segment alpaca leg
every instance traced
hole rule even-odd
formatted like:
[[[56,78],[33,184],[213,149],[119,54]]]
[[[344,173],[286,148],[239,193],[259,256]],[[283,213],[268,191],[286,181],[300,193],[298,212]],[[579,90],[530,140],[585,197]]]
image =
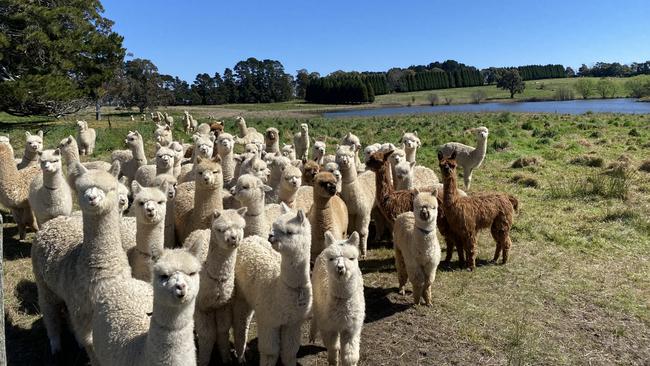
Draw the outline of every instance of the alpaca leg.
[[[468,168],[463,171],[463,176],[465,188],[469,191],[471,183],[472,177],[472,173],[473,169],[469,168]]]
[[[361,330],[360,328],[357,330],[352,332],[348,331],[341,332],[341,360],[342,366],[356,366],[359,360],[360,334]]]
[[[252,309],[249,306],[243,299],[235,299],[233,306],[233,317],[234,349],[240,363],[245,363],[245,352],[248,332],[253,313]]]
[[[459,266],[461,269],[467,267],[466,257],[465,254],[465,250],[463,246],[463,242],[458,238],[454,237],[455,244],[459,260]]]
[[[280,351],[280,329],[268,326],[264,326],[264,324],[258,324],[258,347],[260,355],[260,366],[275,366],[277,362]],[[284,364],[288,366],[290,364]]]
[[[229,332],[233,322],[232,315],[232,309],[229,304],[218,309],[215,314],[217,330],[216,334],[217,336],[217,343],[222,363],[227,364],[231,362],[230,346],[229,337]]]
[[[429,263],[424,266],[424,282],[423,289],[424,293],[423,294],[424,302],[426,306],[432,306],[432,298],[431,287],[434,281],[436,276],[437,266],[435,263]]]
[[[401,250],[395,246],[395,264],[398,276],[399,287],[399,291],[400,295],[405,295],[405,286],[408,279],[405,262]]]
[[[61,351],[61,335],[63,327],[63,322],[61,318],[60,312],[63,302],[59,300],[55,294],[42,284],[42,282],[37,278],[36,280],[38,292],[38,299],[40,310],[42,314],[44,323],[50,344],[51,353],[54,355]]]
[[[299,350],[301,341],[301,328],[302,322],[298,322],[290,324],[281,327],[281,342],[280,346],[281,350],[281,359],[284,366],[297,365],[297,354]]]
[[[360,246],[361,258],[365,258],[367,251],[367,245],[369,230],[370,219],[370,215],[357,215],[355,219],[355,230],[359,232],[360,238]]]
[[[447,236],[449,237],[445,237],[446,247],[446,255],[444,260],[445,266],[449,266],[452,258],[455,245],[454,241],[451,238],[451,236]]]
[[[424,274],[422,270],[419,266],[412,266],[407,268],[408,272],[409,278],[413,287],[413,295],[414,305],[420,305],[422,297],[424,288],[423,283],[424,285]]]
[[[466,248],[467,256],[467,266],[470,271],[471,271],[475,270],[476,266],[475,261],[476,263],[476,245],[477,247],[476,239],[475,237],[471,237],[468,241],[468,247]]]
[[[321,331],[321,335],[325,346],[327,348],[328,356],[328,365],[338,365],[339,348],[340,350],[339,334],[334,331]]]
[[[11,211],[13,219],[17,226],[20,240],[24,240],[26,236],[26,224],[24,221],[24,216],[23,209],[17,208],[12,208]]]
[[[310,327],[309,342],[311,343],[315,343],[318,331],[317,326],[316,316],[312,315],[312,317],[310,323]]]
[[[215,322],[215,314],[212,312],[195,311],[194,317],[196,334],[198,339],[198,365],[203,366],[209,365],[213,348],[216,341],[216,334],[217,330]]]

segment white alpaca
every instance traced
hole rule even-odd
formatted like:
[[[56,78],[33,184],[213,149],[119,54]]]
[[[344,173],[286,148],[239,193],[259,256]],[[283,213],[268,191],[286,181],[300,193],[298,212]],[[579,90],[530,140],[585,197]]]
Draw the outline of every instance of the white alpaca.
[[[315,141],[315,142],[312,148],[312,160],[319,164],[319,165],[323,165],[324,164],[323,159],[325,155],[326,151],[326,143],[323,141]]]
[[[404,132],[400,142],[403,144],[403,148],[406,154],[406,160],[409,162],[415,162],[416,160],[417,149],[421,146],[421,142],[418,136],[418,132],[414,131],[413,133]]]
[[[471,183],[473,170],[479,167],[485,158],[487,146],[487,139],[490,131],[485,127],[478,127],[467,131],[475,133],[477,144],[476,148],[456,142],[447,143],[441,146],[439,150],[445,156],[450,156],[455,150],[456,154],[456,160],[459,166],[463,167],[463,175],[465,188],[469,191]]]
[[[213,156],[214,143],[215,139],[214,135],[210,134],[206,136],[197,133],[192,136],[194,147],[192,159],[192,164],[184,164],[181,168],[181,172],[178,177],[178,181],[181,183],[194,181],[195,177],[195,166],[198,158],[204,159],[211,159]]]
[[[29,131],[25,132],[26,139],[24,153],[21,161],[17,167],[20,170],[32,166],[38,166],[39,154],[42,150],[43,146],[43,131],[39,130],[37,134],[33,136]],[[12,150],[12,156],[13,154],[13,148]],[[12,157],[12,163],[13,161],[13,155]]]
[[[397,182],[395,177],[396,175],[396,166],[401,162],[406,160],[406,154],[404,150],[397,147],[389,157],[388,159],[390,164],[391,170],[390,170],[392,182],[393,182],[393,186],[396,190],[397,188]]]
[[[381,144],[377,143],[374,144],[370,145],[368,145],[364,150],[364,162],[367,162],[370,156],[381,149]]]
[[[234,184],[235,170],[236,163],[234,159],[234,155],[233,150],[235,145],[233,136],[228,133],[221,133],[216,141],[216,145],[217,153],[221,160],[221,164],[223,172],[224,187],[229,188]]]
[[[112,161],[118,160],[121,164],[121,173],[128,178],[129,185],[133,179],[139,167],[147,164],[147,160],[144,149],[144,143],[142,135],[137,131],[133,132],[129,131],[125,140],[129,150],[122,150],[114,151],[111,156]]]
[[[400,214],[396,219],[394,229],[395,262],[398,275],[400,293],[404,295],[404,289],[407,279],[411,282],[413,289],[413,299],[415,304],[419,305],[423,301],[425,305],[431,306],[431,286],[435,279],[437,269],[441,256],[441,251],[437,236],[436,225],[438,210],[438,203],[435,192],[420,192],[414,200],[413,211]]]
[[[323,171],[326,171],[332,173],[336,179],[336,181],[337,193],[341,193],[342,187],[342,175],[339,168],[338,164],[335,162],[328,162],[323,165]]]
[[[170,126],[166,124],[162,125],[156,125],[156,129],[154,131],[154,140],[162,146],[167,146],[173,141],[172,130]]]
[[[240,175],[249,174],[253,175],[259,178],[262,182],[267,183],[270,172],[265,161],[257,156],[252,157],[247,159],[242,162],[239,173]]]
[[[421,166],[416,166],[414,161],[412,164],[405,160],[401,160],[395,167],[395,173],[393,176],[393,182],[394,180],[396,190],[409,190],[415,188],[419,190],[429,189],[432,185],[435,187],[442,187],[442,184],[440,184],[436,175],[431,169]]]
[[[280,154],[279,143],[280,138],[278,129],[273,127],[269,127],[271,128],[267,128],[265,135],[265,152],[272,154]]]
[[[246,226],[244,232],[246,237],[254,235],[262,237],[267,237],[273,221],[275,217],[267,217],[267,213],[279,212],[279,206],[274,212],[272,208],[279,205],[265,205],[264,195],[272,189],[269,186],[264,184],[258,177],[248,174],[244,174],[238,178],[236,185],[231,188],[231,195],[240,203],[241,207],[246,207],[247,211],[244,217],[246,221]]]
[[[325,232],[326,247],[316,259],[312,276],[313,296],[313,315],[311,323],[310,341],[314,342],[318,331],[328,351],[328,364],[335,365],[340,364],[344,366],[353,366],[357,365],[359,358],[360,338],[365,316],[365,307],[363,277],[358,262],[359,253],[358,249],[359,237],[355,231],[348,240],[336,240],[331,232]]]
[[[78,127],[77,136],[77,141],[79,148],[79,155],[92,155],[95,147],[96,137],[96,130],[88,127],[88,123],[85,121],[77,121],[77,129]]]
[[[175,163],[176,152],[168,146],[163,146],[159,143],[156,143],[157,149],[155,159],[155,165],[144,165],[138,168],[134,177],[135,181],[146,187],[152,186],[154,180],[157,175],[164,174],[173,174]]]
[[[255,129],[251,127],[247,127],[245,119],[241,116],[236,116],[235,120],[239,133],[239,139],[235,140],[239,144],[243,144],[254,143],[260,146],[264,146],[264,136]]]
[[[375,174],[370,171],[358,175],[353,152],[348,146],[340,146],[337,150],[337,160],[342,176],[342,184],[341,195],[348,208],[350,231],[355,231],[359,233],[360,237],[360,248],[361,256],[365,257],[367,250],[367,242],[372,209],[375,203]]]
[[[293,141],[293,145],[295,149],[296,154],[292,160],[298,159],[299,160],[307,159],[310,146],[309,129],[308,125],[305,123],[300,124],[300,131],[294,134]]]
[[[300,346],[301,326],[311,313],[312,289],[309,274],[310,266],[309,262],[311,237],[311,228],[303,210],[299,210],[297,214],[283,204],[283,214],[274,222],[270,242],[257,236],[245,238],[239,247],[235,269],[235,294],[233,306],[234,345],[239,361],[243,363],[248,330],[253,311],[255,311],[257,322],[258,346],[260,354],[260,366],[275,366],[279,356],[285,366],[295,366],[298,350]]]
[[[292,209],[296,210],[303,209],[305,212],[309,211],[313,203],[313,187],[309,186],[302,186],[302,173],[299,168],[289,164],[285,169],[282,174],[278,192],[278,198],[280,203],[284,203]]]
[[[235,210],[215,211],[211,229],[199,230],[194,231],[184,243],[184,247],[193,247],[198,245],[203,248],[201,258],[203,265],[200,274],[201,283],[197,298],[196,309],[194,316],[198,341],[198,364],[203,366],[209,364],[212,351],[216,342],[223,363],[230,363],[230,354],[229,331],[232,325],[232,311],[231,300],[234,292],[235,268],[238,247],[244,236],[246,207]]]
[[[182,168],[182,164],[185,152],[183,144],[177,141],[173,141],[168,147],[174,152],[174,161],[173,174],[176,178],[180,175]]]
[[[8,144],[2,143],[0,147],[0,204],[12,211],[12,215],[17,225],[20,239],[23,240],[26,236],[27,227],[31,227],[37,230],[39,228],[28,201],[30,184],[33,179],[41,174],[40,166],[29,166],[19,171],[13,158],[13,148]]]
[[[60,150],[44,150],[40,155],[40,162],[42,174],[35,177],[30,186],[29,193],[29,203],[35,215],[39,227],[49,220],[58,216],[69,216],[72,211],[72,195],[71,190],[63,175]]]
[[[355,135],[349,132],[341,139],[341,145],[345,145],[350,146],[355,155],[355,164],[359,173],[365,171],[365,167],[362,163],[359,157],[359,152],[361,149],[361,143],[359,137]]]
[[[294,145],[284,144],[281,151],[282,156],[289,158],[289,160],[293,161],[296,160],[296,154],[295,150]]]
[[[191,133],[195,131],[197,127],[198,123],[193,117],[186,109],[184,112],[183,119],[185,131],[187,133]]]
[[[170,116],[166,111],[164,114],[164,121],[168,126],[173,127],[174,120],[172,116]]]
[[[169,249],[176,247],[176,240],[175,225],[174,221],[175,217],[175,201],[177,186],[177,180],[173,175],[161,174],[154,179],[153,186],[163,186],[164,183],[167,183],[167,197],[165,217],[164,228],[164,247]]]
[[[291,165],[291,161],[287,158],[283,156],[277,156],[273,155],[273,157],[267,165],[270,167],[270,173],[268,181],[268,185],[272,188],[272,191],[268,192],[266,196],[266,203],[279,203],[278,195],[280,188],[283,173],[286,168]]]
[[[65,165],[68,170],[75,162],[79,162],[80,160],[77,142],[71,135],[59,141],[58,149],[60,150],[64,165]],[[88,169],[109,170],[112,164],[104,161],[91,161],[82,163],[83,166]],[[75,185],[75,179],[73,175],[67,174],[67,180],[69,185],[74,191]]]

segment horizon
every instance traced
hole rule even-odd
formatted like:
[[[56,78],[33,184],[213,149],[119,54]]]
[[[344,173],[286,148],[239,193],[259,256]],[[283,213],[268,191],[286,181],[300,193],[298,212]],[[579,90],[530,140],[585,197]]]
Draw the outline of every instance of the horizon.
[[[216,4],[193,1],[178,4],[170,1],[145,1],[127,4],[116,0],[104,0],[104,16],[115,22],[113,29],[124,37],[124,48],[136,58],[150,59],[158,68],[160,73],[175,76],[192,83],[198,73],[219,73],[250,57],[281,61],[286,73],[293,75],[301,68],[324,76],[335,71],[385,71],[394,67],[403,68],[451,59],[478,68],[554,64],[572,67],[576,72],[582,63],[590,66],[597,62],[617,62],[625,64],[650,60],[650,49],[637,46],[650,43],[650,7],[640,0],[626,1],[613,11],[606,6],[604,1],[567,4],[556,0],[538,4],[528,4],[523,13],[520,5],[513,1],[477,5],[457,4],[438,4],[419,2],[396,16],[393,10],[366,1],[350,4],[337,0],[324,4],[311,4],[306,7],[294,0],[276,4],[250,2],[242,4],[224,3],[221,9]],[[226,37],[214,37],[213,29],[230,31]],[[511,23],[493,22],[501,18],[514,19]],[[486,25],[485,18],[494,20]],[[282,23],[277,19],[292,19]],[[541,24],[530,27],[531,22]],[[433,24],[425,23],[428,17]],[[585,42],[584,37],[594,37]]]

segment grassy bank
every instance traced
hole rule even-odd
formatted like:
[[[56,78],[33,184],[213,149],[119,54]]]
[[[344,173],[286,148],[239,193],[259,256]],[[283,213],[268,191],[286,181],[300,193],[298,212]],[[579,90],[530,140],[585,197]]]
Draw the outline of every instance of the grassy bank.
[[[433,290],[433,308],[410,306],[410,298],[398,295],[392,250],[387,243],[369,243],[369,257],[361,263],[366,289],[367,317],[361,343],[361,365],[500,364],[538,364],[571,365],[579,364],[624,365],[648,363],[650,353],[650,174],[637,169],[650,155],[650,115],[587,114],[578,116],[543,114],[444,114],[398,117],[355,118],[330,120],[297,114],[289,116],[261,111],[246,113],[249,126],[262,130],[271,125],[278,128],[285,143],[300,123],[308,121],[312,137],[326,137],[329,151],[348,130],[357,133],[364,143],[383,141],[397,142],[403,130],[418,130],[423,143],[417,160],[438,172],[435,145],[454,140],[473,145],[472,137],[462,131],[482,124],[490,128],[488,155],[482,167],[474,172],[472,191],[502,190],[516,195],[521,203],[512,234],[511,262],[504,266],[486,265],[493,253],[494,243],[486,232],[479,238],[479,268],[473,273],[457,270],[439,271]],[[18,242],[15,228],[9,223],[5,240],[5,303],[9,365],[43,364],[47,354],[47,341],[38,309],[29,255],[30,241]],[[111,129],[106,121],[88,122],[99,130],[97,157],[106,158],[112,149],[121,148],[125,132],[136,129],[151,137],[152,123],[129,122],[128,114],[111,115]],[[75,129],[71,120],[39,125],[46,131],[45,146],[49,148]],[[320,343],[313,347],[304,337],[299,359],[303,365],[326,364],[325,352]],[[24,125],[1,126],[0,134],[10,134],[17,152],[22,151]],[[224,113],[218,108],[195,109],[195,116],[202,120],[209,114]],[[71,353],[67,364],[82,364],[83,356]],[[229,131],[233,131],[232,115],[223,114]],[[180,110],[174,109],[174,117],[180,122]],[[146,145],[151,156],[153,143]]]

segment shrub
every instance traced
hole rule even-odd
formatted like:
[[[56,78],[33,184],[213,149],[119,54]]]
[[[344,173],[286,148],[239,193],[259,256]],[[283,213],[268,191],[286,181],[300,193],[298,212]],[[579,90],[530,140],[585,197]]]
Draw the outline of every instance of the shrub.
[[[582,155],[574,158],[569,162],[572,164],[581,166],[594,167],[602,167],[604,166],[604,162],[603,158],[595,156]]]
[[[628,136],[638,137],[642,136],[641,135],[637,129],[634,128],[630,130],[628,134],[630,135]]]
[[[562,86],[555,91],[554,99],[560,101],[571,100],[575,99],[574,93],[572,89],[566,86]]]
[[[471,99],[473,103],[478,104],[486,98],[486,93],[482,90],[476,90],[478,91],[474,91],[471,95]]]
[[[449,97],[445,97],[445,103],[446,105],[450,105],[453,101],[453,98]]]
[[[535,178],[531,176],[520,174],[516,174],[509,180],[513,183],[515,183],[521,185],[525,187],[537,188],[541,187],[539,181]]]
[[[513,118],[513,115],[509,112],[506,111],[499,114],[498,119],[499,122],[506,123],[512,122]]]
[[[584,198],[597,197],[618,199],[625,200],[629,199],[629,192],[635,176],[629,169],[618,169],[607,174],[600,172],[586,177],[582,179],[567,180],[551,182],[549,185],[548,195],[552,198]]]
[[[574,85],[574,89],[575,89],[577,93],[583,97],[583,99],[587,99],[589,96],[593,94],[595,88],[595,84],[593,80],[581,78],[581,79],[575,82]]]
[[[534,125],[529,121],[527,121],[522,124],[521,128],[525,130],[529,130],[530,131],[534,129]]]
[[[433,93],[429,95],[429,101],[431,106],[435,106],[435,105],[439,104],[440,100],[440,99],[438,95],[439,94]]]
[[[617,88],[615,83],[610,79],[609,79],[604,78],[599,80],[596,84],[596,90],[600,95],[603,98],[613,98],[616,94]]]
[[[494,140],[492,144],[494,150],[496,151],[500,151],[506,149],[508,146],[509,148],[510,142],[507,140]]]
[[[650,173],[650,160],[644,160],[639,167],[640,172],[641,171]]]
[[[542,159],[539,157],[532,156],[534,157],[521,157],[515,160],[511,165],[512,168],[522,168],[530,166],[537,166],[542,164]]]

